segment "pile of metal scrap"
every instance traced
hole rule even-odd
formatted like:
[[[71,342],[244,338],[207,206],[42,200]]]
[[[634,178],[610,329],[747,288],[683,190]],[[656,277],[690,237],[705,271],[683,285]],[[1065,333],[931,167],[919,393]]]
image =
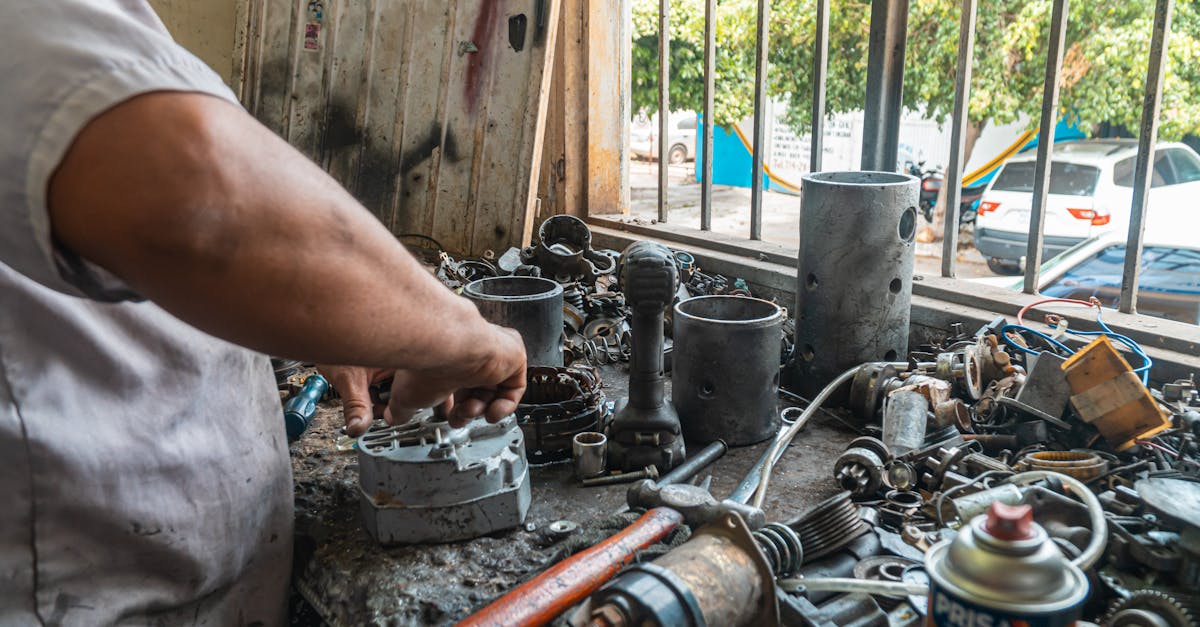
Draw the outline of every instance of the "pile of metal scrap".
[[[536,243],[523,249],[511,248],[497,258],[493,256],[458,260],[439,250],[435,276],[451,289],[460,290],[472,281],[501,276],[531,276],[552,279],[563,286],[564,364],[583,363],[594,365],[627,362],[630,356],[631,338],[627,302],[617,283],[618,250],[593,248],[591,231],[583,221],[573,216],[559,215],[546,219],[538,229]],[[677,300],[706,295],[750,295],[749,287],[743,279],[729,279],[721,275],[704,273],[692,255],[683,251],[674,251],[680,278]]]
[[[1196,444],[1200,395],[1191,381],[1177,381],[1152,392],[1104,335],[1072,354],[1024,344],[1025,331],[999,320],[969,335],[957,328],[944,341],[912,351],[906,362],[867,363],[836,378],[803,410],[787,410],[775,441],[728,500],[717,500],[704,486],[660,485],[648,478],[629,490],[631,507],[670,507],[694,528],[692,539],[654,562],[631,567],[596,592],[571,615],[573,625],[716,624],[729,625],[1067,625],[1086,620],[1105,625],[1185,626],[1197,624],[1200,608],[1200,449]],[[835,462],[831,475],[843,491],[786,524],[770,523],[764,500],[772,469],[790,440],[817,411],[835,412],[857,422],[863,432]]]
[[[939,608],[957,615],[1073,621],[1085,618],[1105,625],[1195,626],[1200,609],[1200,449],[1197,444],[1200,396],[1191,380],[1170,383],[1152,392],[1104,332],[1077,352],[1049,335],[1000,319],[968,336],[959,328],[944,341],[912,352],[907,362],[865,364],[851,375],[846,409],[864,430],[835,462],[831,475],[846,492],[793,523],[805,547],[805,563],[788,582],[780,607],[795,606],[796,593],[812,606],[801,615],[822,617],[829,594],[814,594],[806,579],[832,577],[929,585],[943,597],[858,597],[854,624],[886,624],[862,618],[888,612],[890,624],[913,624],[933,610],[933,624],[993,624],[946,619]],[[1042,538],[1049,561],[1037,562],[1008,542],[998,558],[991,528],[1018,525],[1031,543]],[[1149,361],[1135,344],[1129,347],[1138,367]],[[1041,590],[1021,588],[1021,581],[1042,581]],[[991,576],[977,570],[987,563]],[[822,624],[806,618],[800,624]]]

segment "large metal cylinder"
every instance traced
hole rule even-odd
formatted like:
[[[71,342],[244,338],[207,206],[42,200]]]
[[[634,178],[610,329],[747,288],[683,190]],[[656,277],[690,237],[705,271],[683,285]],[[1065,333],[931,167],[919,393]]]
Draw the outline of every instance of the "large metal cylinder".
[[[796,319],[794,384],[802,394],[811,397],[846,369],[865,362],[901,360],[907,355],[919,189],[916,177],[888,172],[823,172],[803,176],[800,222]]]
[[[509,276],[487,278],[474,281],[464,286],[463,295],[473,301],[485,319],[495,324],[515,329],[522,336],[529,365],[562,367],[563,363],[562,345],[563,323],[563,288],[558,282],[542,278],[523,276]]]
[[[777,400],[784,314],[781,308],[770,302],[753,298],[734,296],[703,296],[682,301],[675,306],[672,399],[679,414],[684,435],[690,440],[708,442],[720,439],[731,445],[746,445],[762,441],[774,435],[779,427]]]

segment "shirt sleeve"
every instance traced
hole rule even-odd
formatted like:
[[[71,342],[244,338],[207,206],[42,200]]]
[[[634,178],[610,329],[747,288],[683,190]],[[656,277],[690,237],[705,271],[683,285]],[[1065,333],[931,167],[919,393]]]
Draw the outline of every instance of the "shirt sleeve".
[[[47,183],[82,129],[98,115],[138,95],[160,91],[200,92],[237,104],[237,99],[216,73],[172,40],[158,19],[142,0],[58,0],[50,3],[20,3],[16,18],[21,36],[0,41],[0,93],[7,94],[0,105],[0,140],[0,162],[0,216],[9,227],[0,231],[0,261],[38,283],[66,293],[110,302],[136,298],[134,293],[114,275],[56,244],[51,231],[47,205]]]

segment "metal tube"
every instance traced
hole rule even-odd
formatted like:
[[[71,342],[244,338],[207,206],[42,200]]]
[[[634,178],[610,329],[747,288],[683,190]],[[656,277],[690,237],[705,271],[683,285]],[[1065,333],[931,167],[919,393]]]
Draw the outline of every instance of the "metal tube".
[[[765,126],[765,119],[769,41],[769,0],[758,0],[756,32],[757,39],[755,81],[753,145],[751,187],[752,192],[751,201],[750,240],[762,240],[762,213],[764,166],[764,153],[766,149]]]
[[[909,8],[909,0],[872,0],[869,42],[866,95],[864,111],[863,146],[861,164],[861,170],[894,171],[897,164],[899,127],[902,110],[902,93],[907,21]]]
[[[826,103],[826,79],[828,63],[829,11],[829,0],[816,0],[815,12],[816,14],[813,69],[812,124],[810,151],[810,172],[821,171]]]
[[[1038,290],[1038,282],[1043,254],[1045,211],[1049,188],[1054,138],[1058,115],[1059,81],[1061,71],[1069,6],[1069,0],[1054,0],[1048,47],[1036,166],[1033,198],[1030,219],[1024,283],[1024,293],[1035,294]]]
[[[945,181],[947,192],[945,199],[945,220],[941,269],[943,277],[954,278],[958,243],[961,196],[961,181],[963,171],[966,139],[965,130],[969,120],[968,108],[978,0],[962,0],[961,9],[957,68],[949,163]]]
[[[715,59],[716,59],[715,40],[716,0],[706,0],[705,13],[704,88],[702,116],[701,179],[701,230],[712,230],[712,192],[714,117]]]
[[[659,112],[658,188],[658,221],[664,223],[668,221],[668,159],[670,110],[669,105],[669,71],[670,67],[669,52],[670,45],[669,0],[660,0],[659,32],[658,105]]]
[[[486,320],[495,324],[512,328],[521,335],[526,350],[528,365],[563,366],[562,342],[563,318],[563,288],[559,283],[545,278],[522,276],[481,278],[468,284],[463,288],[463,296],[472,301]]]
[[[691,456],[682,464],[673,469],[655,482],[660,486],[675,484],[691,480],[704,468],[724,455],[729,448],[723,440],[716,440],[697,453]]]
[[[1156,144],[1167,48],[1173,0],[1157,0],[1156,5],[1139,136],[1139,146],[1135,167],[1135,180],[1120,296],[1119,310],[1124,313],[1136,313],[1138,284],[1139,280],[1146,212],[1151,184],[1151,172],[1154,160],[1154,148]]]

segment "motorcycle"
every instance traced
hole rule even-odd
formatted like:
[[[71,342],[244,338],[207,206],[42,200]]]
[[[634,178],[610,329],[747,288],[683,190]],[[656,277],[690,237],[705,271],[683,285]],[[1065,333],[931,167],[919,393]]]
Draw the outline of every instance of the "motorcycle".
[[[944,175],[940,167],[926,168],[924,161],[916,163],[910,162],[906,163],[906,172],[920,180],[919,209],[927,221],[933,223],[933,212],[944,182]],[[962,188],[960,197],[959,216],[959,226],[973,223],[977,215],[978,203],[987,185],[983,184]]]

